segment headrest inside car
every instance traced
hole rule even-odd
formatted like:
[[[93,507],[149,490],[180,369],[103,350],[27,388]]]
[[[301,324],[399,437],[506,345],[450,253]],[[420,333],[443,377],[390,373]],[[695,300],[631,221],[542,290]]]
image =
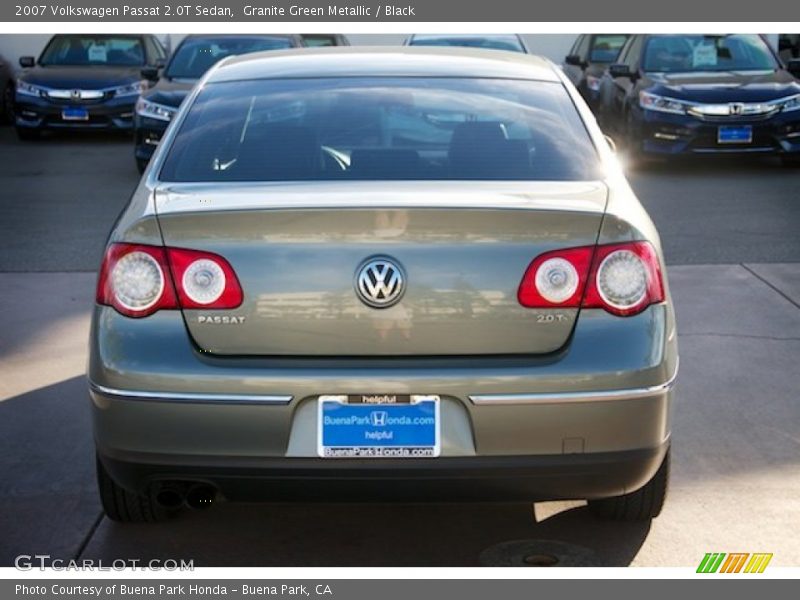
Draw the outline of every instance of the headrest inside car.
[[[290,125],[270,124],[249,127],[241,144],[239,154],[240,158],[235,165],[235,178],[252,179],[277,180],[295,179],[300,180],[313,178],[319,166],[320,156],[320,149],[315,133],[310,128]]]

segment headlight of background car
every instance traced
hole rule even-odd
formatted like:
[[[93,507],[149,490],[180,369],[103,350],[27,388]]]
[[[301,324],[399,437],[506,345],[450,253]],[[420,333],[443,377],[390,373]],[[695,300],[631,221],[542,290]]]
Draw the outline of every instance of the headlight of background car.
[[[118,87],[113,90],[115,96],[126,96],[139,95],[147,89],[147,82],[143,81],[139,81],[133,83]]]
[[[136,113],[143,117],[161,120],[169,122],[174,117],[177,112],[177,108],[155,103],[142,98],[137,101],[136,108]]]
[[[775,105],[779,106],[782,112],[789,112],[793,111],[800,110],[800,94],[797,95],[780,99],[774,102],[774,106]]]
[[[44,88],[30,84],[22,80],[17,80],[16,92],[21,95],[26,95],[39,97],[43,95],[45,91]]]
[[[681,101],[667,97],[661,96],[640,90],[639,97],[639,101],[640,107],[647,110],[651,110],[675,114],[686,114],[687,110],[691,105]]]

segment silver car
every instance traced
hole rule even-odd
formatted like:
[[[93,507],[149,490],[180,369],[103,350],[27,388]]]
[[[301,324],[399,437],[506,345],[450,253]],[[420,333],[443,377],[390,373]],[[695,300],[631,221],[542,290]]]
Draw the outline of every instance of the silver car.
[[[102,503],[109,518],[121,521],[157,521],[185,506],[200,508],[219,500],[345,499],[585,499],[599,516],[622,520],[653,519],[662,509],[668,480],[671,396],[678,366],[675,320],[657,231],[628,185],[603,134],[575,89],[549,61],[520,54],[408,47],[383,49],[345,48],[271,52],[227,59],[208,72],[176,115],[142,180],[112,231],[99,275],[88,366]]]

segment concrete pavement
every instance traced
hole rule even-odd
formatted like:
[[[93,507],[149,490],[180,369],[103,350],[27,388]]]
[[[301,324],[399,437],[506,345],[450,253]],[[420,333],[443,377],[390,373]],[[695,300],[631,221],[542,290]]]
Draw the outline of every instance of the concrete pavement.
[[[0,456],[0,565],[10,565],[18,554],[46,553],[65,558],[193,558],[197,566],[323,566],[516,564],[524,552],[546,551],[559,555],[563,564],[662,566],[695,566],[707,551],[774,552],[773,565],[800,565],[800,540],[792,533],[800,519],[800,379],[796,371],[800,354],[800,263],[670,267],[669,276],[678,314],[681,366],[674,417],[674,454],[673,483],[666,510],[652,525],[621,525],[598,522],[576,503],[521,504],[345,505],[316,504],[218,505],[208,511],[188,513],[164,525],[119,525],[102,518],[94,489],[92,444],[83,371],[95,275],[88,273],[0,273],[0,407],[0,435],[6,449]]]

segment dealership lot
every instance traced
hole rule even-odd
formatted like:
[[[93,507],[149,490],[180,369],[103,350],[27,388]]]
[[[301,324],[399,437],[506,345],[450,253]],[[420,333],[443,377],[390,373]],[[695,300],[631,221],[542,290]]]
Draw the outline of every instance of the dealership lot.
[[[800,349],[800,172],[784,169],[774,160],[695,162],[660,165],[632,174],[631,182],[660,229],[670,267],[669,275],[678,313],[682,362],[675,413],[673,489],[664,514],[649,526],[598,523],[577,503],[524,504],[348,505],[313,504],[219,505],[206,512],[193,512],[163,526],[118,525],[102,518],[94,487],[91,434],[83,373],[94,277],[107,233],[138,179],[128,137],[55,136],[34,144],[18,142],[8,127],[0,129],[0,381],[0,434],[6,442],[0,464],[0,565],[10,565],[19,554],[47,554],[63,558],[193,558],[197,565],[434,565],[517,564],[525,554],[554,554],[564,564],[661,566],[695,566],[706,552],[774,552],[773,565],[796,565],[800,559],[800,540],[788,534],[800,518],[800,429],[797,366]]]

